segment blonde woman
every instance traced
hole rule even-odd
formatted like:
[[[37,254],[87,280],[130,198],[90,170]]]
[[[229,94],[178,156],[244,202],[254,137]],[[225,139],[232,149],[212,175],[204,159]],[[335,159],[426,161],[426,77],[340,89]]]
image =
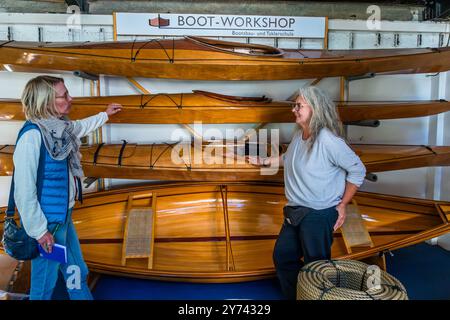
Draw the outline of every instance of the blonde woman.
[[[13,158],[15,168],[12,187],[15,203],[21,218],[21,222],[28,235],[36,240],[47,252],[51,252],[55,243],[67,246],[67,263],[63,264],[39,256],[31,261],[31,283],[30,300],[47,300],[51,298],[60,270],[66,281],[71,275],[82,276],[67,288],[70,299],[93,299],[87,284],[88,269],[83,259],[78,238],[71,217],[72,210],[76,198],[81,201],[82,193],[80,179],[83,175],[79,154],[80,138],[95,130],[107,122],[108,117],[120,111],[122,106],[115,104],[110,104],[105,111],[85,119],[71,122],[67,117],[71,109],[72,98],[67,90],[63,79],[49,76],[38,76],[27,83],[22,95],[22,105],[27,120],[19,133]]]
[[[346,143],[342,137],[342,124],[339,119],[334,103],[330,99],[322,90],[313,86],[299,89],[299,93],[292,111],[299,129],[295,134],[286,152],[278,158],[250,158],[250,162],[257,165],[269,166],[274,161],[278,161],[284,168],[285,194],[288,202],[284,209],[285,219],[274,248],[273,258],[276,270],[284,295],[289,299],[296,299],[297,276],[303,265],[313,261],[331,258],[331,248],[333,240],[333,232],[342,226],[345,219],[345,208],[352,198],[363,181],[365,176],[365,168],[360,159]]]

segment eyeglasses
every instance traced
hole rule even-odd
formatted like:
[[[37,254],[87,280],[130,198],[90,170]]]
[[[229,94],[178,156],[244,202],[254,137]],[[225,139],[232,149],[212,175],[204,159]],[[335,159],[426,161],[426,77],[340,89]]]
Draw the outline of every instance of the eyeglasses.
[[[55,96],[55,98],[62,98],[66,100],[68,100],[69,95],[70,96],[67,91],[66,91],[64,95],[62,96]]]
[[[292,105],[294,110],[297,111],[301,110],[300,109],[303,105],[300,103],[295,103]]]

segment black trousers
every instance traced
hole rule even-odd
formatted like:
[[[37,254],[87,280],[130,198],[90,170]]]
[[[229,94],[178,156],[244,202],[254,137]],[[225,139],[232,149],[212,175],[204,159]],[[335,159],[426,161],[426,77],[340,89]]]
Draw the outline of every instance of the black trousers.
[[[322,260],[331,258],[331,248],[333,240],[333,228],[338,217],[338,213],[335,207],[319,210],[302,207],[289,207],[289,209],[301,208],[301,219],[290,218],[285,219],[275,245],[273,256],[277,276],[280,282],[282,291],[286,298],[296,300],[297,282],[298,273],[303,266],[313,261]],[[285,215],[287,209],[285,206]]]

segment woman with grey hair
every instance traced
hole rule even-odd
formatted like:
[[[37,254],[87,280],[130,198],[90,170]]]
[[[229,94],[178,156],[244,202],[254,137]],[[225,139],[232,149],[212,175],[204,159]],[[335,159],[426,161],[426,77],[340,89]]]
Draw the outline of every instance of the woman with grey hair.
[[[346,143],[342,137],[343,131],[334,103],[319,87],[309,86],[300,90],[292,111],[299,129],[295,134],[286,152],[279,157],[267,158],[249,158],[250,162],[256,165],[269,166],[275,162],[284,167],[285,194],[288,201],[287,205],[283,208],[285,218],[274,249],[273,257],[277,275],[279,279],[283,293],[289,299],[296,299],[297,275],[303,266],[313,261],[331,258],[331,248],[333,240],[333,232],[343,225],[346,214],[346,206],[351,200],[358,188],[363,182],[365,175],[365,168],[360,159]]]
[[[18,135],[13,159],[15,168],[11,187],[22,224],[27,234],[38,242],[46,252],[52,252],[55,243],[66,246],[67,250],[67,263],[62,263],[39,256],[31,261],[31,281],[30,300],[50,300],[57,281],[59,270],[70,285],[67,289],[70,299],[93,299],[87,284],[88,269],[83,259],[78,238],[71,217],[73,207],[75,203],[75,198],[82,199],[82,192],[80,179],[83,175],[80,160],[80,138],[87,135],[107,122],[108,117],[120,111],[122,106],[115,104],[110,104],[105,111],[85,119],[71,122],[67,117],[71,109],[72,98],[68,92],[63,79],[49,76],[38,76],[27,83],[22,95],[23,110],[27,120]]]

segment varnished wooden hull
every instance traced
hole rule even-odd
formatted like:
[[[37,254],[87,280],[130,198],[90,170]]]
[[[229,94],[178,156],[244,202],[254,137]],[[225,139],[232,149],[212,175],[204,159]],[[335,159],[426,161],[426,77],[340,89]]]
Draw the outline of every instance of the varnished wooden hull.
[[[409,101],[361,102],[346,102],[348,103],[337,102],[338,110],[341,120],[347,122],[366,120],[380,120],[421,117],[435,115],[444,112],[450,111],[450,102],[445,100],[436,100],[434,101]]]
[[[106,106],[110,103],[119,103],[123,106],[122,111],[109,119],[109,123],[152,124],[171,124],[180,123],[189,124],[199,121],[206,123],[234,123],[269,122],[293,122],[292,103],[283,101],[274,101],[265,97],[240,97],[221,95],[213,93],[200,91],[195,91],[191,93],[117,96],[99,97],[75,97],[72,103],[71,118],[75,120],[84,118],[105,110]],[[25,120],[21,105],[19,100],[3,99],[0,103],[0,120]]]
[[[291,112],[292,103],[284,101],[276,101],[263,97],[238,97],[221,95],[202,91],[195,91],[191,93],[143,95],[111,96],[105,97],[75,97],[72,103],[71,119],[75,120],[84,118],[105,110],[106,105],[113,102],[120,103],[123,107],[121,112],[110,118],[109,123],[152,124],[171,124],[175,123],[190,124],[199,121],[206,123],[277,123],[294,122],[295,118]],[[336,102],[340,117],[343,122],[349,122],[365,120],[373,120],[407,118],[433,115],[450,110],[450,102],[443,100],[431,101],[364,102],[354,102],[348,103]],[[0,99],[0,120],[25,120],[20,100],[16,99]]]
[[[283,50],[265,46],[204,39],[192,37],[176,40],[162,40],[127,42],[75,43],[41,43],[6,41],[0,43],[0,64],[6,65],[9,71],[22,71],[27,68],[31,69],[73,71],[78,70],[94,74],[157,78],[189,79],[194,80],[279,80],[358,75],[369,73],[395,72],[416,73],[445,71],[450,69],[450,48],[418,49],[338,50]]]
[[[228,159],[224,157],[227,151],[227,144],[206,145],[185,143],[183,144],[161,144],[139,145],[134,144],[110,145],[96,145],[81,147],[83,169],[86,176],[90,177],[111,178],[138,179],[210,181],[283,181],[283,169],[274,168],[270,171],[247,163],[243,157],[235,159]],[[376,172],[397,170],[429,166],[450,166],[450,146],[436,146],[432,147],[422,146],[376,145],[363,145],[353,144],[352,148],[364,163],[368,172]],[[13,170],[12,155],[15,146],[0,146],[0,175],[11,175]],[[243,153],[249,154],[242,143],[239,147]],[[280,145],[281,152],[285,151],[288,145]],[[231,148],[236,145],[231,144]]]
[[[85,196],[84,203],[75,207],[73,218],[81,244],[84,258],[91,271],[134,277],[197,282],[234,282],[251,280],[274,276],[272,257],[273,247],[282,223],[282,209],[286,202],[282,184],[266,183],[172,183],[120,189]],[[392,250],[411,245],[450,231],[450,203],[406,198],[359,192],[355,198],[375,247],[356,250],[349,253],[340,232],[335,232],[331,256],[337,259],[362,259],[386,250]],[[149,267],[147,258],[128,259],[122,265],[122,254],[127,205],[130,196],[134,198],[134,205],[152,207],[155,200],[156,215],[154,222],[154,245],[152,253],[152,263]]]

